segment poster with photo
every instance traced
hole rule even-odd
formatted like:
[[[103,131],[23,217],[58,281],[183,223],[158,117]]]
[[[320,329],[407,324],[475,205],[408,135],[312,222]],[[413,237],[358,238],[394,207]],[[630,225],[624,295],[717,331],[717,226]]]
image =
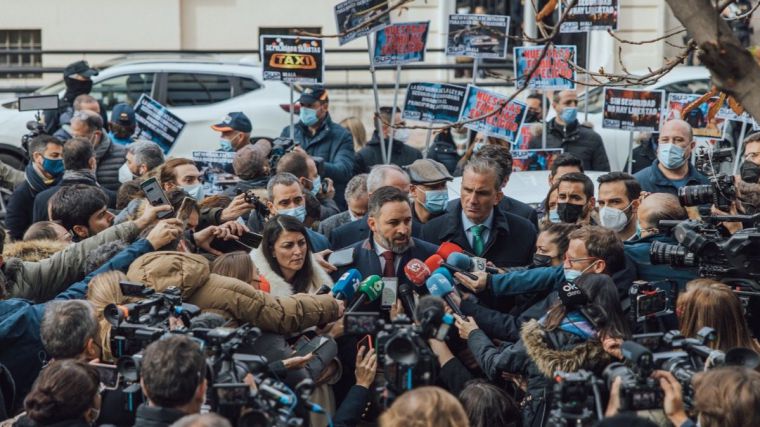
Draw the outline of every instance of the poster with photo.
[[[593,31],[605,31],[609,30],[616,31],[618,27],[619,4],[619,0],[579,0],[576,4],[568,13],[560,27],[560,33],[573,33]],[[564,4],[560,1],[560,16],[564,11]]]
[[[375,32],[374,59],[375,66],[393,66],[424,61],[429,22],[418,22],[400,23],[387,26]]]
[[[532,69],[538,65],[528,84],[528,89],[541,90],[573,90],[576,86],[575,82],[576,78],[575,71],[568,63],[576,61],[576,46],[564,45],[559,45],[548,48],[543,58],[541,56],[545,46],[530,46],[514,48],[514,73],[516,79],[515,83],[516,87],[521,87],[525,84],[525,80]]]
[[[480,58],[506,58],[507,52],[507,36],[509,32],[509,24],[510,20],[508,16],[492,15],[460,14],[449,15],[446,55],[451,56],[460,56]]]
[[[341,46],[351,41],[365,36],[372,33],[378,29],[390,24],[390,13],[385,13],[389,7],[389,0],[347,0],[336,5],[334,9],[335,13],[337,32],[341,35],[338,39]],[[370,21],[371,23],[367,25],[362,25]]]
[[[324,79],[324,47],[323,40],[318,38],[290,36],[277,36],[261,35],[260,42],[261,61],[263,68],[263,80],[269,80],[282,81],[288,83],[321,84]]]
[[[511,152],[513,159],[513,172],[528,171],[541,171],[550,170],[553,163],[557,156],[563,153],[564,149],[558,148],[560,149],[537,149],[519,150],[513,149]]]
[[[692,130],[695,138],[722,139],[726,122],[726,119],[717,115],[712,119],[708,119],[708,114],[709,108],[719,101],[719,97],[714,97],[688,112],[685,116],[683,113],[684,108],[702,95],[698,94],[672,93],[668,95],[667,104],[667,111],[665,115],[664,121],[675,119],[681,119],[686,121],[692,126]]]
[[[647,90],[627,89],[604,87],[603,128],[630,131],[658,132],[660,127],[664,98],[664,90]]]

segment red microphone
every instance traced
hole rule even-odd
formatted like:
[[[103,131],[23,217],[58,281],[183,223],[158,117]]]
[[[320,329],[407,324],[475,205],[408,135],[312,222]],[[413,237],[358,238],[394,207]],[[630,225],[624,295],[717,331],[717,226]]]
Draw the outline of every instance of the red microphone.
[[[439,247],[436,253],[444,260],[448,259],[449,255],[452,253],[460,253],[464,252],[463,248],[458,245],[454,243],[448,242],[443,242]]]
[[[424,264],[425,264],[429,271],[433,271],[439,267],[444,263],[444,259],[441,256],[437,254],[433,254],[425,260]]]
[[[418,259],[412,259],[404,266],[404,271],[406,276],[411,282],[417,286],[424,286],[426,279],[431,275],[431,271],[427,265]]]

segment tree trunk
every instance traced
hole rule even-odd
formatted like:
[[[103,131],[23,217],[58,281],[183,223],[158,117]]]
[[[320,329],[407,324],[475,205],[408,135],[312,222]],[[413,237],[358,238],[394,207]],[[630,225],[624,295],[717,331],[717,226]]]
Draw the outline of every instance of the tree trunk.
[[[721,91],[734,97],[755,119],[760,122],[760,67],[750,52],[742,46],[726,21],[721,18],[711,0],[666,0],[677,19],[683,24],[700,49],[699,58],[710,71],[713,84]]]

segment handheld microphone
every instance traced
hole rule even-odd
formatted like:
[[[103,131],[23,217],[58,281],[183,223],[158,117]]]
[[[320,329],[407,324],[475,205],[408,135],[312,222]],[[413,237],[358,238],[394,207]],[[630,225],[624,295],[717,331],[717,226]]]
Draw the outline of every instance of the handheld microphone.
[[[405,274],[409,281],[418,286],[423,285],[426,279],[431,275],[431,271],[426,264],[418,259],[412,259],[405,265],[404,270]]]
[[[415,321],[417,320],[416,312],[415,307],[416,305],[414,299],[412,287],[406,283],[402,283],[398,289],[398,294],[405,312],[411,318]]]
[[[328,285],[324,284],[319,287],[320,288],[316,291],[316,295],[323,295],[328,293],[332,290],[331,289]]]
[[[431,271],[433,271],[442,266],[445,267],[451,271],[457,272],[463,274],[472,280],[478,280],[477,276],[469,272],[469,268],[467,269],[463,269],[444,261],[442,257],[438,254],[434,254],[429,257],[425,262],[425,263]],[[453,278],[452,276],[451,281],[454,282]]]
[[[451,242],[443,242],[439,247],[436,253],[443,259],[447,259],[453,253],[460,253],[464,252],[463,248],[456,244]]]
[[[444,311],[444,302],[441,298],[430,295],[426,295],[420,299],[416,309],[415,316],[419,319],[420,325],[423,329],[425,336],[433,336],[433,338],[443,341],[448,333],[449,329],[454,323],[454,317]]]
[[[349,301],[353,300],[356,291],[363,278],[360,272],[357,269],[353,268],[346,271],[338,280],[332,288],[332,292],[335,298],[344,301]]]
[[[455,283],[454,277],[449,269],[445,267],[445,264],[433,271],[432,274],[440,274],[444,276],[449,282],[454,283]]]
[[[467,271],[471,271],[474,270],[474,260],[468,256],[463,253],[451,253],[446,260],[446,263]],[[485,269],[486,272],[492,274],[497,274],[499,273],[498,269],[491,267],[486,266]],[[475,281],[478,277],[470,277]]]
[[[453,291],[453,286],[449,280],[444,275],[438,274],[434,274],[426,281],[426,285],[431,295],[443,298],[444,300],[455,313],[460,316],[464,316],[459,307],[452,298],[451,294]]]
[[[384,287],[384,283],[379,275],[371,275],[362,281],[359,285],[358,289],[359,295],[351,306],[346,312],[353,312],[362,304],[366,301],[370,301],[371,302],[377,300],[382,294]]]

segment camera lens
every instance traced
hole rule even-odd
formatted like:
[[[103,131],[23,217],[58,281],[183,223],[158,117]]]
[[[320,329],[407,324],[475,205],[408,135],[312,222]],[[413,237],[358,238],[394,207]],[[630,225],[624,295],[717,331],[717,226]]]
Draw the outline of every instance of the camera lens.
[[[697,265],[696,258],[693,253],[690,253],[687,248],[683,246],[654,241],[651,246],[650,251],[650,260],[652,264],[669,264],[673,266],[686,267],[692,267]]]
[[[679,189],[678,192],[679,201],[682,206],[695,206],[708,204],[712,204],[714,200],[714,191],[712,185],[696,185],[692,186],[686,186]]]
[[[121,306],[114,304],[109,304],[104,308],[103,313],[104,317],[111,325],[116,326],[123,322],[127,314],[125,308]]]
[[[416,364],[418,360],[417,350],[414,343],[411,338],[404,334],[399,333],[391,337],[386,344],[385,354],[397,363],[404,366],[412,366]]]

